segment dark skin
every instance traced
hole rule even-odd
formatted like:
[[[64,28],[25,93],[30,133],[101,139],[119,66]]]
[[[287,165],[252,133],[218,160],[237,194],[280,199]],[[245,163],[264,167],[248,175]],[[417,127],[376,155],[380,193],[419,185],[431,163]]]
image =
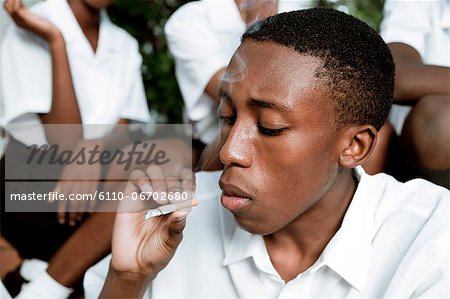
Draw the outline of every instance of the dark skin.
[[[408,45],[400,43],[391,43],[388,44],[396,64],[396,72],[394,96],[394,101],[399,104],[408,104],[408,102],[415,102],[423,97],[431,94],[442,95],[446,95],[450,94],[450,68],[446,67],[425,64],[420,55],[415,49]]]
[[[425,64],[420,55],[414,48],[402,43],[390,43],[389,46],[396,64],[396,72],[394,98],[395,103],[403,105],[409,105],[413,108],[405,122],[400,138],[401,151],[403,156],[418,167],[430,169],[450,169],[450,131],[449,127],[450,103],[450,68]]]
[[[225,167],[220,183],[223,193],[222,204],[226,205],[226,196],[245,197],[250,202],[243,207],[231,210],[240,226],[250,232],[263,235],[273,265],[283,279],[287,282],[312,265],[339,228],[348,206],[356,189],[352,168],[365,162],[373,149],[377,133],[373,126],[350,124],[338,127],[334,121],[333,99],[329,90],[314,77],[315,69],[321,65],[321,60],[303,55],[279,45],[268,43],[256,43],[246,39],[237,51],[228,68],[231,74],[236,65],[236,54],[247,63],[247,76],[237,82],[223,82],[222,87],[223,95],[220,106],[220,112],[223,122],[224,143],[219,156]],[[181,239],[178,233],[175,238],[171,232],[171,219],[146,224],[148,228],[157,229],[155,234],[142,237],[137,234],[142,228],[135,226],[116,226],[113,235],[113,257],[109,273],[102,294],[103,299],[115,294],[139,297],[147,285],[170,260]],[[123,222],[134,215],[117,214],[116,221]],[[158,247],[158,240],[168,240],[170,246]],[[137,249],[133,251],[121,250],[127,245]],[[150,254],[156,250],[164,251],[164,255]],[[179,226],[180,234],[184,226]],[[140,244],[139,248],[132,244]]]
[[[40,114],[41,120],[44,124],[81,124],[81,118],[74,89],[64,40],[62,35],[58,28],[46,20],[34,15],[24,6],[20,0],[8,0],[4,2],[4,8],[10,15],[17,26],[30,31],[41,37],[48,42],[52,64],[52,104],[49,112],[45,114]],[[69,141],[65,138],[56,132],[52,132],[49,128],[45,128],[47,137],[51,143],[58,143],[65,147],[71,147],[78,140],[82,138],[82,129],[74,130],[73,140]]]
[[[309,57],[300,57],[294,60],[289,56],[294,54],[291,50],[270,44],[263,45],[247,43],[240,49],[241,57],[249,66],[247,79],[236,83],[223,85],[224,96],[220,106],[220,114],[224,119],[224,128],[229,130],[227,139],[220,153],[220,158],[225,167],[220,183],[224,192],[244,197],[251,193],[250,205],[233,213],[237,221],[247,231],[263,235],[273,265],[283,279],[289,281],[314,263],[340,225],[356,186],[351,174],[351,170],[340,165],[340,152],[353,141],[346,135],[354,131],[347,127],[337,130],[334,123],[328,90],[317,84],[314,74],[321,62]],[[370,140],[367,127],[360,138]],[[259,56],[273,62],[268,66],[263,64]],[[302,70],[296,73],[292,69]],[[253,77],[249,73],[258,74]],[[342,159],[345,164],[349,161]]]
[[[28,30],[41,37],[48,42],[52,63],[52,104],[49,113],[39,115],[43,124],[81,124],[81,118],[74,89],[67,55],[65,42],[61,33],[57,27],[48,21],[32,14],[19,0],[5,0],[4,7],[19,27]],[[47,272],[56,280],[65,286],[72,287],[83,277],[85,270],[94,264],[109,252],[111,241],[111,233],[115,215],[111,213],[94,213],[63,246],[51,260]],[[94,53],[98,44],[100,10],[110,4],[112,0],[69,0],[69,4],[81,28],[92,47]],[[88,146],[82,139],[82,128],[78,125],[79,130],[71,130],[71,138],[67,138],[67,134],[59,134],[46,126],[46,133],[49,143],[57,143],[63,148],[71,148],[75,146]],[[71,212],[67,218],[71,225],[75,225],[75,221],[82,213]],[[61,223],[66,223],[65,211],[61,209],[58,215]],[[127,119],[119,119],[118,124],[128,124]],[[79,193],[74,185],[75,190],[65,190],[69,193]],[[71,173],[78,171],[87,171],[82,169],[72,169]],[[98,145],[104,141],[96,140]],[[90,187],[96,189],[96,183]],[[104,140],[106,148],[108,140]],[[100,226],[102,234],[98,232]],[[90,250],[83,250],[90,247]],[[83,193],[88,193],[85,189]],[[78,246],[83,243],[83,247]],[[81,206],[80,211],[84,210]]]
[[[394,129],[387,121],[380,131],[378,141],[373,153],[364,165],[364,169],[370,174],[375,174],[384,171],[387,166],[387,157],[390,151],[390,144],[395,135]],[[257,20],[265,19],[277,13],[278,5],[278,1],[274,0],[263,1],[255,0],[234,0],[240,12],[242,20],[249,26]],[[222,169],[223,165],[218,158],[218,152],[221,142],[218,137],[215,141],[204,150],[200,158],[199,169],[212,170]],[[219,91],[221,79],[226,70],[226,66],[216,72],[212,77],[205,88],[205,92],[215,101],[220,102],[221,98],[219,95]]]

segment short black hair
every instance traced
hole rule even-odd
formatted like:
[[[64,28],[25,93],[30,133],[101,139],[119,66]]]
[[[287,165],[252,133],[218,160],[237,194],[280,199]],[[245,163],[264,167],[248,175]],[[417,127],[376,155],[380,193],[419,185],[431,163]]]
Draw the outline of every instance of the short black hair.
[[[365,23],[351,16],[336,10],[324,8],[314,8],[278,14],[258,23],[250,27],[242,37],[242,41],[249,40],[260,42],[270,42],[285,46],[302,54],[318,58],[323,61],[322,67],[316,71],[316,76],[327,85],[332,95],[336,100],[336,121],[338,125],[353,124],[372,124],[378,131],[386,119],[391,106],[394,86],[394,63],[389,49],[380,36]]]

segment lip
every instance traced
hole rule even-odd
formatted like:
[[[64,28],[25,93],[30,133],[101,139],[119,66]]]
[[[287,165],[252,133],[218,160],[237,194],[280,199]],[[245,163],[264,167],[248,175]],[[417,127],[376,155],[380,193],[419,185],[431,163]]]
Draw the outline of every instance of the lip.
[[[226,184],[221,181],[219,181],[220,188],[224,191],[221,197],[221,203],[224,207],[233,212],[236,212],[243,209],[247,208],[252,202],[250,195],[238,187],[230,184]]]

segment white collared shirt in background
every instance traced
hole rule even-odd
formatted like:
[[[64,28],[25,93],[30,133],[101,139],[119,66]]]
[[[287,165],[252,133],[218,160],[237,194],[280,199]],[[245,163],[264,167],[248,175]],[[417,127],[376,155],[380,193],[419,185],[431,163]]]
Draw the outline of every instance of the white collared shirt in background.
[[[83,124],[116,124],[120,118],[149,122],[149,114],[140,70],[142,59],[139,53],[137,41],[125,31],[112,23],[104,10],[101,13],[98,46],[95,53],[81,29],[67,2],[63,1],[46,1],[35,5],[30,8],[32,12],[49,20],[61,30],[65,40],[72,78]],[[50,111],[52,100],[52,75],[51,58],[47,43],[36,35],[13,25],[9,28],[2,44],[0,62],[2,96],[4,109],[3,124],[26,124],[35,125],[36,133],[24,132],[10,132],[15,138],[26,144],[45,144],[45,136],[38,113],[46,113]],[[85,138],[97,138],[102,136],[85,136]],[[35,140],[30,140],[33,136]]]
[[[209,81],[216,72],[227,66],[233,54],[240,44],[240,39],[246,29],[246,25],[242,19],[238,8],[234,0],[203,0],[188,3],[179,8],[170,18],[166,24],[165,31],[169,48],[175,59],[175,65],[176,77],[184,100],[186,116],[193,123],[194,131],[194,138],[200,139],[205,144],[212,142],[218,133],[219,125],[217,111],[218,103],[204,92]],[[279,0],[278,12],[284,12],[307,8],[311,5],[309,0]]]
[[[197,187],[196,196],[200,201],[200,205],[192,210],[188,218],[183,240],[170,264],[157,276],[144,297],[157,299],[176,298],[221,298],[225,299],[238,298],[270,299],[277,298],[347,299],[418,298],[445,299],[450,293],[449,268],[450,240],[449,229],[450,191],[419,179],[402,184],[386,174],[368,175],[359,167],[355,170],[359,178],[358,188],[346,213],[341,227],[329,243],[315,264],[286,284],[275,270],[271,262],[261,235],[253,235],[238,227],[232,215],[220,205],[220,190],[217,183],[221,173],[197,173]],[[110,256],[86,272],[84,283],[86,298],[97,298],[107,273]]]
[[[412,47],[418,51],[424,63],[426,64],[450,67],[450,0],[421,0],[417,1],[405,0],[386,0],[384,8],[384,17],[381,27],[381,35],[386,43],[392,43],[396,42],[406,44]],[[393,105],[389,119],[396,130],[397,134],[400,134],[405,119],[411,108],[410,106]]]

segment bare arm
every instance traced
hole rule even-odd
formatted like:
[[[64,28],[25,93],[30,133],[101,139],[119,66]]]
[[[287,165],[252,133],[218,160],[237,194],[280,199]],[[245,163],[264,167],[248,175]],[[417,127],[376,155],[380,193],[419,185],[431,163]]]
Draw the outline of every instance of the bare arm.
[[[45,114],[41,114],[41,119],[44,124],[81,124],[82,122],[73,84],[65,43],[65,42],[60,32],[55,37],[49,44],[50,48],[52,64],[52,103],[50,111]]]
[[[48,42],[51,56],[52,66],[52,103],[49,113],[39,115],[44,124],[81,124],[81,117],[72,80],[65,42],[59,29],[52,23],[32,13],[22,4],[21,0],[6,0],[3,6],[13,19],[17,26],[29,31],[39,36]],[[56,143],[63,147],[67,146],[71,146],[83,136],[81,125],[76,128],[71,128],[70,133],[71,138],[67,138],[67,133],[57,132],[60,130],[53,130],[48,127],[45,128],[47,138],[50,143]]]
[[[127,274],[119,273],[110,265],[106,280],[99,298],[142,298],[145,291],[150,283],[153,279],[152,278],[139,275]]]
[[[450,94],[450,68],[424,64],[420,55],[414,48],[402,43],[390,43],[389,47],[392,53],[396,66],[395,88],[394,95],[394,101],[400,104],[410,101],[415,101],[427,95],[434,94]]]

